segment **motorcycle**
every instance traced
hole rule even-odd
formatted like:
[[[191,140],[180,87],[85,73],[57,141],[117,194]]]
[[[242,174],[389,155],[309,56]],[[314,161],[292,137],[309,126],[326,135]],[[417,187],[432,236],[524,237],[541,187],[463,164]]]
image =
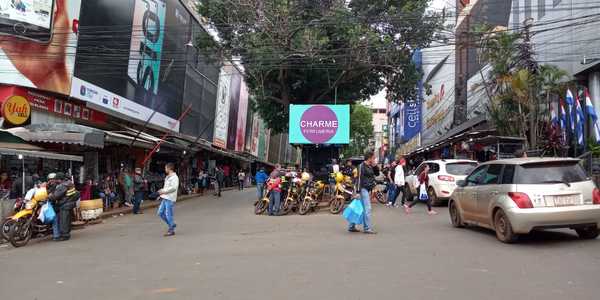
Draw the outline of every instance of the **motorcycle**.
[[[256,200],[254,203],[254,212],[256,215],[260,215],[264,213],[268,208],[269,204],[269,201],[270,191],[266,191],[266,188],[264,192],[263,190],[263,196],[260,200]]]
[[[51,225],[42,223],[38,218],[42,207],[47,202],[47,193],[45,189],[41,191],[37,192],[33,198],[25,204],[25,208],[9,218],[15,221],[9,227],[8,241],[15,247],[21,247],[26,245],[33,236],[44,236],[50,233],[52,229]]]
[[[10,216],[2,221],[0,234],[2,238],[3,239],[7,241],[9,240],[9,236],[10,228],[15,222]],[[15,202],[14,206],[13,207],[13,214],[15,214],[24,209],[25,209],[25,202],[22,198],[18,198]],[[4,201],[8,199],[9,195],[8,191],[0,196],[0,201]]]
[[[283,203],[282,208],[282,214],[288,214],[293,210],[299,208],[300,199],[304,198],[305,192],[305,188],[306,184],[302,180],[298,178],[294,178],[291,182],[287,195]]]
[[[329,206],[330,213],[335,214],[339,214],[342,210],[345,204],[350,201],[354,192],[354,186],[351,177],[340,174],[336,176],[335,193],[332,200],[330,201]]]
[[[314,210],[317,206],[320,201],[323,197],[325,190],[326,184],[321,181],[314,182],[310,182],[306,192],[306,195],[301,202],[298,211],[299,215],[306,215],[310,210]]]
[[[387,189],[388,191],[387,185],[385,181],[378,181],[377,180],[376,185],[371,193],[372,198],[375,198],[379,203],[383,204],[387,204],[388,200],[387,197]]]

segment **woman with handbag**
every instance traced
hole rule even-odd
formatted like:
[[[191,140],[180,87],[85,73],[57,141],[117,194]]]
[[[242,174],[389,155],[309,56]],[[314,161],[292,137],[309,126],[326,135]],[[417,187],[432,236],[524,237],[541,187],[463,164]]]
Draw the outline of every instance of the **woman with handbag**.
[[[423,171],[419,174],[418,179],[420,184],[418,189],[419,193],[418,199],[413,201],[410,205],[404,205],[405,211],[407,214],[410,213],[412,207],[419,201],[426,202],[428,214],[431,215],[435,215],[438,213],[432,209],[431,200],[427,192],[429,185],[429,172],[430,168],[427,164]]]

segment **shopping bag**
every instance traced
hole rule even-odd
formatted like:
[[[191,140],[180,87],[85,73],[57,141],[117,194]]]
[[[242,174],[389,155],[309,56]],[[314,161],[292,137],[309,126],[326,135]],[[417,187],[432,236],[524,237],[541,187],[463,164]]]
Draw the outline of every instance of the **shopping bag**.
[[[363,219],[364,209],[362,202],[360,199],[354,199],[346,208],[343,213],[343,217],[350,223],[355,224],[359,224],[363,223]]]
[[[424,201],[428,201],[429,199],[429,195],[428,197],[426,186],[425,184],[421,184],[419,190],[419,200]]]
[[[42,207],[42,212],[41,210],[40,217],[44,216],[43,217],[43,219],[44,220],[40,219],[43,223],[48,224],[52,223],[54,220],[56,216],[55,212],[52,206],[49,202],[46,202]]]

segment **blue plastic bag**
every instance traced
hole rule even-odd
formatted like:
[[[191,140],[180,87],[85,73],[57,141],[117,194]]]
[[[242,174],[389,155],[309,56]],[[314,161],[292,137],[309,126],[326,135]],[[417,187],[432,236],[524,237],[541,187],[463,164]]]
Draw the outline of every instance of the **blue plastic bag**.
[[[428,195],[427,190],[424,184],[421,184],[420,188],[419,189],[419,200],[424,201],[422,202],[427,202],[429,200],[429,196]]]
[[[56,216],[56,214],[52,206],[49,202],[46,202],[42,208],[42,213],[44,217],[43,222],[46,224],[52,224]]]
[[[361,199],[354,199],[346,208],[343,213],[343,217],[350,223],[355,224],[362,224],[363,222],[364,207],[362,202]]]

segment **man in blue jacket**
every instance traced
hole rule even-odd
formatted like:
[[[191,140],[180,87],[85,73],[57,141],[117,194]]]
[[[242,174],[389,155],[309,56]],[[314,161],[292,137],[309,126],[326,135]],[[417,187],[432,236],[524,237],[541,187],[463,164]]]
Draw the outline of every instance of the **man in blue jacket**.
[[[268,177],[263,167],[256,173],[255,180],[256,180],[257,192],[258,201],[262,198],[264,190],[265,182],[267,181]]]

